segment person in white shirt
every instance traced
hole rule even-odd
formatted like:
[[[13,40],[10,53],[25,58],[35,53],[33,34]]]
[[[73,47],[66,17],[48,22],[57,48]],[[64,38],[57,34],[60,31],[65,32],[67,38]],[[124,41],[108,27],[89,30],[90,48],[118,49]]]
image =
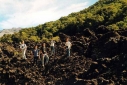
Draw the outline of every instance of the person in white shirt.
[[[22,53],[22,57],[23,59],[27,59],[25,54],[26,52],[27,47],[25,43],[24,42],[23,40],[22,43],[20,46],[21,51]]]
[[[51,48],[51,56],[55,54],[55,42],[52,38],[50,46]]]
[[[67,38],[66,41],[65,46],[67,47],[66,52],[67,50],[67,55],[69,58],[70,54],[70,50],[72,45],[70,41],[69,42],[69,38]]]

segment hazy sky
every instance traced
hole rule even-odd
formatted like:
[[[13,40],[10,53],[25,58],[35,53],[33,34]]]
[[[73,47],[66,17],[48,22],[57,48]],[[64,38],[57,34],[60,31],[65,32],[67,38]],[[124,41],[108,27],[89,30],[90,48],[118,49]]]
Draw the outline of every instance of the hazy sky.
[[[14,26],[15,28],[22,27],[20,28],[28,27],[37,26],[37,25],[45,23],[45,22],[54,21],[58,19],[63,16],[67,16],[69,14],[73,12],[79,12],[79,11],[84,9],[88,7],[98,1],[99,0],[0,0],[0,30],[5,29],[13,28]]]

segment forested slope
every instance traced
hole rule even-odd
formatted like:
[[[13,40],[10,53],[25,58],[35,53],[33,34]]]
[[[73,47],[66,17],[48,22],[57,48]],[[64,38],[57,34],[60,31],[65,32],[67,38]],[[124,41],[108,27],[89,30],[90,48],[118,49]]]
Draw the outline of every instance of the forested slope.
[[[62,32],[69,35],[74,35],[79,32],[80,34],[84,29],[88,28],[92,30],[97,30],[95,29],[101,25],[107,26],[106,27],[110,30],[116,30],[123,29],[127,29],[127,0],[100,0],[93,5],[79,12],[72,13],[67,16],[62,17],[59,19],[55,21],[46,22],[46,23],[38,25],[39,26],[33,27],[25,28],[21,30],[19,30],[21,31],[12,35],[4,35],[1,39],[1,41],[6,42],[13,42],[13,41],[17,42],[23,39],[27,40],[38,41],[50,39],[52,37],[56,36],[61,32]]]

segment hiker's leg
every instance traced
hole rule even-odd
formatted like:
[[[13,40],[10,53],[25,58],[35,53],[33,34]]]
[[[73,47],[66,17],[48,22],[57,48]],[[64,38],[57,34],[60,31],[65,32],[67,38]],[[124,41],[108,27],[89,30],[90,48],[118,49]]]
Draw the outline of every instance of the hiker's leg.
[[[53,55],[55,55],[55,47],[53,45]]]
[[[53,54],[53,46],[51,46],[51,57]]]
[[[70,49],[67,49],[67,57],[71,56],[70,55]]]
[[[49,56],[47,55],[45,55],[46,60],[45,64],[47,64],[49,61]]]
[[[70,49],[68,49],[68,55],[70,58]]]
[[[44,55],[42,55],[42,66],[44,66]]]
[[[66,49],[66,55],[68,58],[69,52],[68,51],[70,50]]]
[[[26,55],[25,54],[26,54],[26,50],[24,50],[24,55],[24,59],[26,59]]]
[[[22,57],[24,60],[24,50],[22,50]]]
[[[35,55],[34,57],[33,64],[35,64]]]
[[[36,66],[38,63],[38,57],[36,57]]]

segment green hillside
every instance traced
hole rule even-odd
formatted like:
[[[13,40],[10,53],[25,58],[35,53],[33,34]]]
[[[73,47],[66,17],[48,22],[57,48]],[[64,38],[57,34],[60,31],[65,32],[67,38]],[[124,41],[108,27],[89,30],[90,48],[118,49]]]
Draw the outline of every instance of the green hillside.
[[[12,35],[4,35],[0,40],[3,42],[11,42],[15,41],[18,42],[23,39],[26,40],[38,41],[47,40],[53,37],[58,38],[54,36],[56,36],[61,32],[62,32],[69,35],[74,35],[79,32],[81,32],[85,29],[88,28],[92,30],[94,30],[100,26],[102,25],[106,26],[109,30],[116,30],[123,29],[127,29],[127,0],[99,0],[98,2],[91,6],[86,9],[81,10],[80,12],[72,13],[67,16],[62,17],[59,19],[55,21],[53,21],[38,25],[39,26],[33,27],[25,28],[21,30],[17,33],[15,33]]]

